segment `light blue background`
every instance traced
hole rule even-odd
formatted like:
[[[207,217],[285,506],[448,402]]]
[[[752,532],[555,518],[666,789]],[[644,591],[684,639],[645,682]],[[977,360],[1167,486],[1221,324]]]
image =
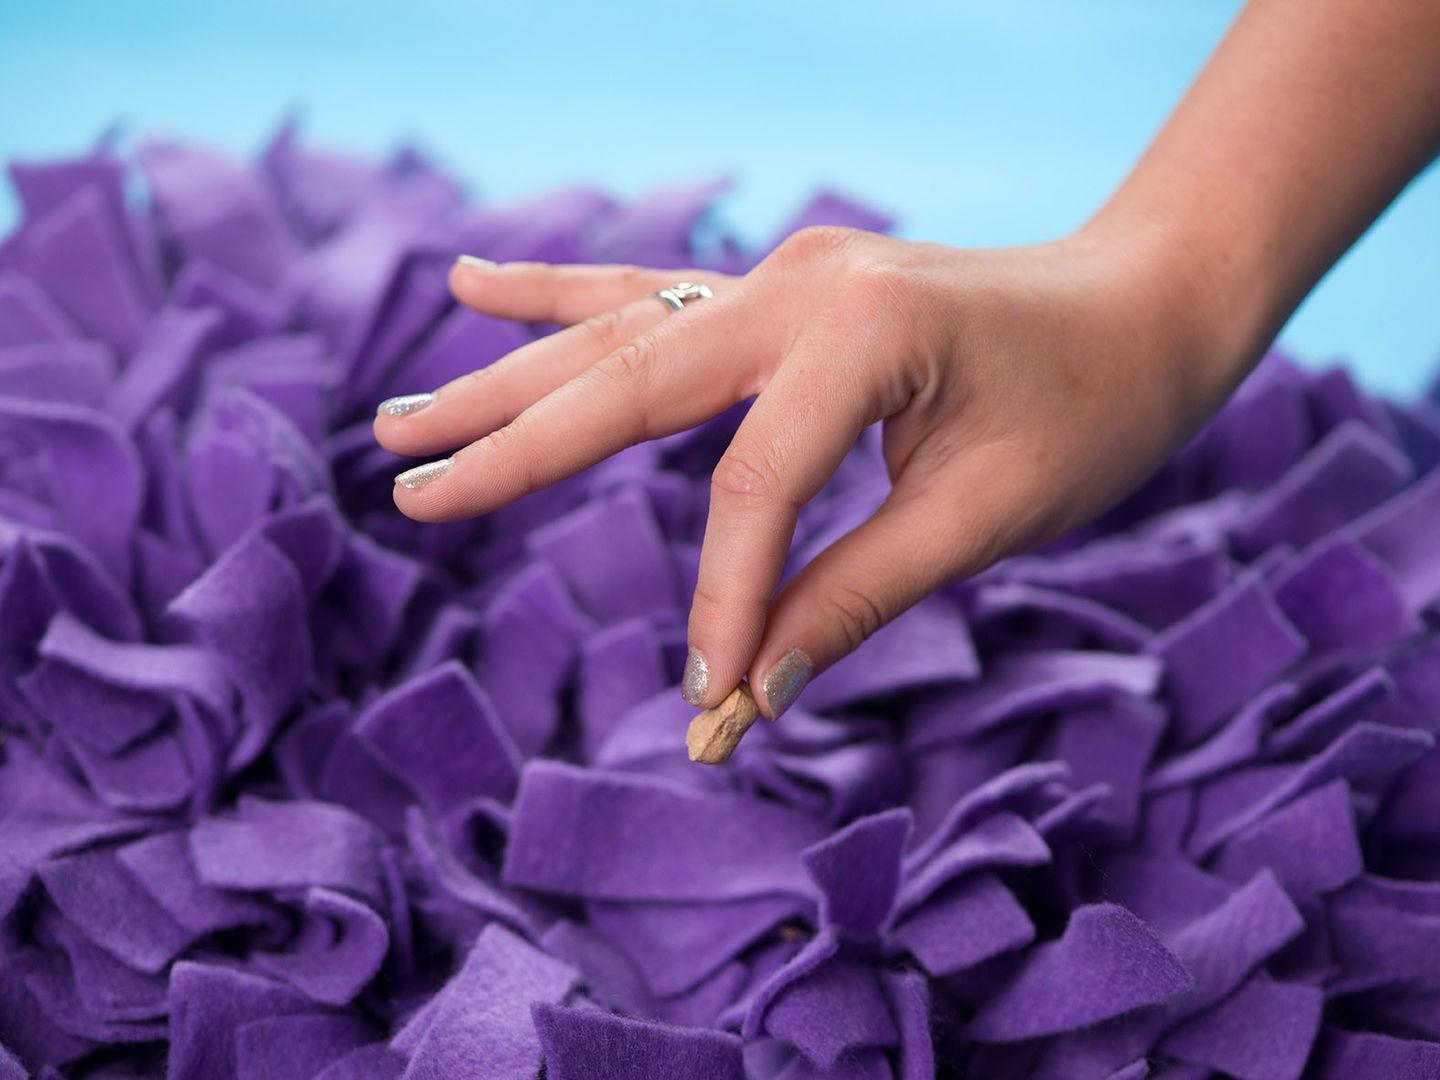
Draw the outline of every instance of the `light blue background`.
[[[434,152],[485,197],[509,197],[579,180],[596,180],[623,194],[702,174],[729,173],[739,182],[725,210],[745,236],[759,243],[819,184],[832,184],[899,214],[902,234],[957,244],[994,245],[1051,238],[1078,225],[1123,176],[1238,11],[1239,0],[1112,0],[974,4],[943,0],[793,2],[736,0],[487,3],[482,0],[204,2],[200,0],[0,0],[0,156],[42,157],[75,152],[117,118],[135,134],[156,131],[193,137],[246,153],[258,148],[286,110],[301,107],[310,138],[344,148],[377,153],[407,138]],[[1330,275],[1283,333],[1283,341],[1312,362],[1349,359],[1372,387],[1403,394],[1420,389],[1440,355],[1440,175],[1432,168]],[[14,218],[7,192],[0,221]]]

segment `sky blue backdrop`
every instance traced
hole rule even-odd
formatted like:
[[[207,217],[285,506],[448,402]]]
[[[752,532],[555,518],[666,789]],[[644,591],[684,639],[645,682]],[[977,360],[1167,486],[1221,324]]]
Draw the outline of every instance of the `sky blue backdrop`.
[[[726,213],[747,237],[762,239],[818,184],[833,184],[899,214],[902,234],[958,244],[993,245],[1049,238],[1077,226],[1121,178],[1222,34],[1240,0],[1063,0],[978,4],[941,0],[792,2],[739,0],[486,3],[482,0],[196,2],[192,0],[0,0],[0,156],[40,157],[76,151],[113,120],[249,152],[259,146],[285,110],[301,107],[310,137],[346,148],[376,152],[409,138],[434,152],[485,196],[505,197],[590,178],[625,194],[673,180],[725,172],[739,181]],[[1282,338],[1315,363],[1349,358],[1372,386],[1403,394],[1419,389],[1440,357],[1440,175],[1432,168],[1321,285]],[[0,221],[15,213],[6,193]]]

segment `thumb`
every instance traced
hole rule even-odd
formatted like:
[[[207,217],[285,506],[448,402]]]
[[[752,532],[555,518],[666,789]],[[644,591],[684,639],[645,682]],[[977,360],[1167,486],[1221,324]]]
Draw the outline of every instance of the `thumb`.
[[[1004,552],[994,532],[972,514],[962,514],[953,498],[937,497],[936,491],[908,490],[903,478],[874,515],[825,549],[788,582],[772,604],[761,644],[747,677],[762,711],[773,719],[793,704],[813,676],[855,650],[874,632],[945,583],[979,570]]]

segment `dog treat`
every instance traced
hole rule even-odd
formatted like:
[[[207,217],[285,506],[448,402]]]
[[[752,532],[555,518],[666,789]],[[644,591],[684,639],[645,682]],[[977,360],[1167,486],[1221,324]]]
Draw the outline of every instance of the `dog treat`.
[[[698,714],[691,721],[686,733],[686,745],[690,760],[706,764],[720,764],[728,759],[744,735],[760,714],[747,682],[743,682],[718,705]]]

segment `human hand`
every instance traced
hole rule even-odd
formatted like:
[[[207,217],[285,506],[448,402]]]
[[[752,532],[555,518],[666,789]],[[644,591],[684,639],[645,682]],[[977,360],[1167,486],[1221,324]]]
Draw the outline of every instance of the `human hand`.
[[[420,455],[463,449],[397,477],[395,503],[409,517],[435,523],[486,513],[583,469],[632,444],[689,428],[754,395],[755,401],[713,473],[710,508],[689,625],[685,696],[695,706],[713,707],[747,675],[763,713],[773,717],[790,705],[808,680],[935,588],[1081,524],[1137,485],[1224,396],[1237,366],[1216,361],[1228,348],[1207,335],[1200,286],[1171,255],[1158,226],[1115,226],[1106,220],[1056,244],[972,252],[837,228],[803,229],[744,277],[629,268],[457,262],[450,284],[459,301],[493,316],[572,324],[434,392],[383,404],[374,423],[378,441],[397,454]],[[893,491],[873,516],[819,555],[775,593],[801,506],[822,488],[864,427],[880,421]],[[715,295],[672,313],[650,293],[685,278],[707,283]]]

